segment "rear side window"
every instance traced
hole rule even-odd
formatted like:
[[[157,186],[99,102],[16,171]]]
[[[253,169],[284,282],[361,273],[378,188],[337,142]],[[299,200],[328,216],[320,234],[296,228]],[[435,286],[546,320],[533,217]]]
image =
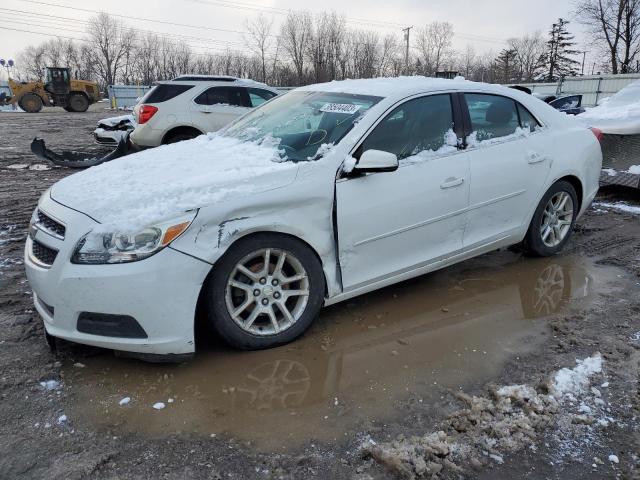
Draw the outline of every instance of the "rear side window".
[[[520,125],[515,101],[509,98],[500,96],[483,94],[464,94],[467,103],[471,122],[472,134],[476,134],[476,141],[482,141],[507,136],[513,134]]]
[[[161,84],[156,86],[145,95],[141,101],[141,103],[161,103],[170,100],[194,87],[193,85],[171,84]]]
[[[202,105],[225,105],[240,106],[244,107],[249,106],[245,97],[244,89],[239,87],[213,87],[206,90],[197,97],[195,98],[194,103]]]
[[[518,111],[520,120],[520,124],[523,129],[526,129],[532,132],[537,129],[540,125],[536,118],[524,107],[518,103],[517,106]]]
[[[450,95],[442,94],[423,97],[407,101],[389,113],[375,128],[360,147],[361,153],[370,149],[380,150],[393,153],[401,160],[418,154],[425,151],[436,152],[446,145],[455,149],[456,137],[453,131],[454,123]]]
[[[256,107],[276,96],[276,94],[272,92],[265,90],[253,88],[247,88],[252,107]]]

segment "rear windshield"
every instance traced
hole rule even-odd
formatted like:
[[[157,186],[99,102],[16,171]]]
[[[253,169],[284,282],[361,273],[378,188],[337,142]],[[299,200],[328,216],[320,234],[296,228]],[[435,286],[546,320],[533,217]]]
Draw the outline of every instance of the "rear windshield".
[[[170,84],[160,84],[151,89],[142,99],[140,103],[159,103],[168,101],[194,87],[192,85]]]

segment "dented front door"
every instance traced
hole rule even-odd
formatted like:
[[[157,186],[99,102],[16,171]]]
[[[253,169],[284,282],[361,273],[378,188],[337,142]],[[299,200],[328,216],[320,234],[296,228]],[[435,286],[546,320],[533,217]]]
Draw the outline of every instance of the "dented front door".
[[[345,292],[388,277],[398,275],[454,254],[461,250],[466,217],[469,184],[467,159],[463,152],[416,164],[403,166],[394,172],[369,174],[359,177],[339,180],[336,184],[339,258]]]

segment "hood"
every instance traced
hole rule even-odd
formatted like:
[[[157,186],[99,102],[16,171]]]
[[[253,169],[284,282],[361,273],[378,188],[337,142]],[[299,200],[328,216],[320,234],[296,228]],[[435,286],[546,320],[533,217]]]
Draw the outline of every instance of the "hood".
[[[158,147],[120,158],[67,177],[56,183],[51,190],[51,197],[57,202],[86,214],[103,224],[127,228],[143,227],[181,214],[186,211],[229,200],[238,197],[283,187],[294,181],[298,167],[295,163],[281,160],[274,142],[251,143],[214,134],[208,134],[189,141]]]

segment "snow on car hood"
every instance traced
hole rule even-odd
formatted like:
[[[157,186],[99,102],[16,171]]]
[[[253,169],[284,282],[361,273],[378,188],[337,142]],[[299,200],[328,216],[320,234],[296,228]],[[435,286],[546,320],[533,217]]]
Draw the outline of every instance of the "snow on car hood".
[[[192,140],[142,151],[89,169],[62,179],[52,187],[51,196],[55,201],[87,214],[101,223],[123,229],[139,228],[179,215],[186,211],[227,200],[232,196],[243,196],[285,186],[294,180],[298,168],[296,164],[282,160],[278,154],[277,145],[273,140],[263,140],[261,144],[253,142],[246,142],[214,134],[207,134]]]
[[[590,127],[595,127],[607,134],[619,134],[623,135],[640,134],[640,81],[636,81],[621,90],[600,105],[590,109],[576,117]]]

